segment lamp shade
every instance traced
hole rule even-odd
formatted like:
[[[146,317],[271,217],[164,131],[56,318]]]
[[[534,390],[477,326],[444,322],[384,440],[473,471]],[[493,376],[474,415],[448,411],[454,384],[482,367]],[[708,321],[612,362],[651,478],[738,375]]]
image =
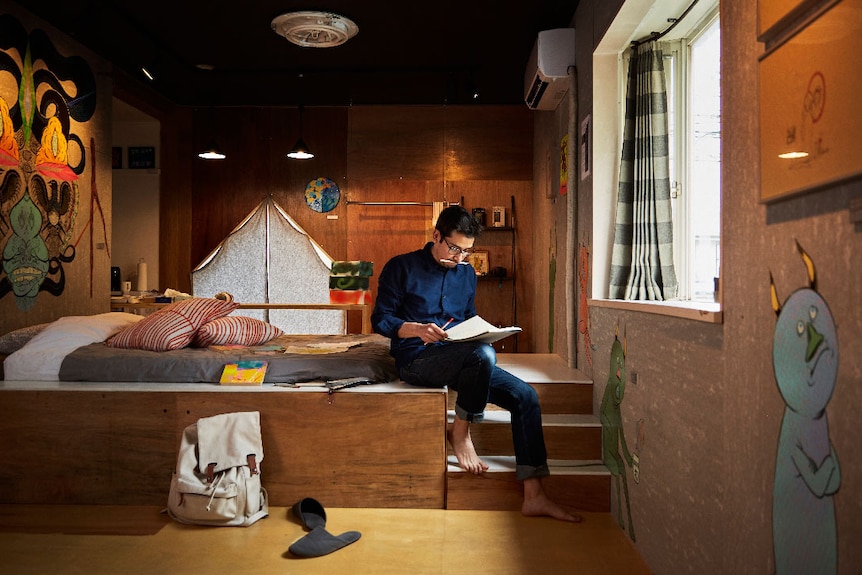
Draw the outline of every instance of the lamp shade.
[[[198,158],[209,160],[218,160],[225,159],[227,155],[223,154],[213,138],[209,143],[202,152],[198,154]]]
[[[305,160],[314,158],[314,154],[310,151],[308,147],[300,136],[293,148],[287,153],[287,157],[294,159]]]

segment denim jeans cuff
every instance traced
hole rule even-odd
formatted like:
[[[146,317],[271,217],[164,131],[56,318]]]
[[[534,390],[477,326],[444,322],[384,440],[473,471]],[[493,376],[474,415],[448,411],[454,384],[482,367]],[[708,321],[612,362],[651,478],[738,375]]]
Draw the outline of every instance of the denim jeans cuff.
[[[516,478],[520,481],[531,478],[538,478],[550,476],[550,472],[547,463],[539,466],[519,465],[516,466]]]
[[[455,414],[458,419],[465,420],[472,423],[479,423],[483,421],[484,417],[484,412],[478,413],[470,413],[466,411],[462,408],[456,403],[455,408]]]

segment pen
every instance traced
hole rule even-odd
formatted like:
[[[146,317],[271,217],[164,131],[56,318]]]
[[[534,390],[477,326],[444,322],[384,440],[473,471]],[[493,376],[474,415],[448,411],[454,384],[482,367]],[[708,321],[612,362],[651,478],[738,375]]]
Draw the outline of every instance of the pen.
[[[445,330],[448,326],[450,324],[454,321],[454,318],[450,318],[442,327],[441,329]]]
[[[445,263],[450,263],[458,265],[470,265],[470,263],[466,261],[456,262],[454,260],[448,259],[441,259],[438,261]]]

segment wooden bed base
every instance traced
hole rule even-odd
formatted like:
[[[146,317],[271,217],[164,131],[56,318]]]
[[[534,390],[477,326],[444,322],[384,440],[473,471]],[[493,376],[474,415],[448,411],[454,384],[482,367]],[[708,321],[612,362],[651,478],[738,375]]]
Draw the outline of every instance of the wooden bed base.
[[[0,437],[7,464],[0,466],[0,503],[53,504],[165,505],[182,430],[199,418],[232,411],[260,411],[264,453],[261,476],[273,506],[290,506],[302,497],[314,497],[333,507],[444,508],[446,476],[446,391],[411,387],[401,383],[379,384],[329,393],[319,389],[294,389],[270,386],[230,388],[207,384],[176,384],[0,382]]]

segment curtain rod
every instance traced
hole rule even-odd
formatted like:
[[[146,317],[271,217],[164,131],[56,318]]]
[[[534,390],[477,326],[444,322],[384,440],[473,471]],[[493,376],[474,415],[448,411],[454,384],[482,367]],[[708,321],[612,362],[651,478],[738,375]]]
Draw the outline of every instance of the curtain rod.
[[[654,32],[644,39],[631,42],[632,47],[637,47],[643,44],[660,39],[670,32],[676,25],[686,17],[699,0],[694,0],[679,17],[674,19],[668,19],[672,20],[672,24],[662,32]]]

